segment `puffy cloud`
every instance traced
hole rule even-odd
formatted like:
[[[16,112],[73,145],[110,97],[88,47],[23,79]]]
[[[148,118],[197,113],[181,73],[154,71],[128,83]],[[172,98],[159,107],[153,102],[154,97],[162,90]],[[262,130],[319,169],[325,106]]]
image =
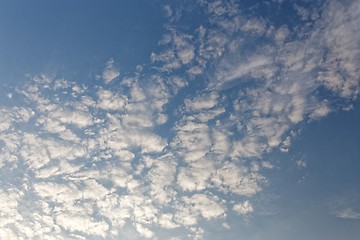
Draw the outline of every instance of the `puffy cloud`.
[[[174,181],[175,183],[176,165],[177,167],[176,159],[171,154],[165,155],[158,159],[144,159],[151,167],[145,177],[151,182],[149,194],[154,201],[160,204],[166,204],[171,202],[176,193],[173,189]]]
[[[174,222],[173,218],[174,218],[173,214],[169,213],[164,213],[166,214],[162,214],[159,220],[159,225],[164,228],[167,229],[172,229],[180,227],[179,225]]]
[[[254,210],[250,202],[248,201],[249,200],[245,201],[241,203],[235,204],[233,207],[233,212],[234,210],[237,214],[246,215],[254,211]]]
[[[181,168],[177,177],[177,184],[185,191],[200,191],[208,188],[209,186],[209,181],[211,174],[215,172],[215,168],[211,166],[211,162],[210,165],[205,161],[201,161],[206,165],[202,166],[195,166],[191,167]]]
[[[183,123],[177,127],[178,131],[176,137],[172,143],[171,143],[175,150],[177,150],[182,156],[186,162],[191,162],[196,161],[204,157],[209,150],[211,146],[211,142],[209,129],[207,125],[201,123],[197,123],[193,121],[188,121]]]
[[[135,224],[136,229],[141,236],[146,238],[150,238],[154,237],[155,234],[152,231],[140,224]]]
[[[109,228],[108,224],[104,221],[95,221],[88,216],[86,215],[79,215],[63,213],[59,213],[55,218],[57,223],[64,228],[70,231],[70,232],[74,232],[79,231],[87,234],[104,237],[106,236],[106,232]]]
[[[286,40],[290,33],[288,27],[284,25],[285,26],[281,26],[278,30],[277,28],[275,35],[275,40],[280,43],[284,42]]]
[[[218,102],[217,100],[218,96],[216,93],[212,93],[208,94],[204,94],[204,96],[200,96],[195,98],[195,99],[190,100],[186,99],[185,101],[185,105],[188,111],[198,111],[210,109],[216,106]]]
[[[183,64],[187,64],[191,62],[191,61],[194,57],[194,50],[190,47],[188,48],[186,48],[179,50],[177,54],[179,58]]]
[[[13,123],[25,123],[29,121],[35,114],[35,112],[30,109],[29,109],[22,107],[13,107],[12,109],[8,109],[4,108],[0,109],[1,117],[2,115],[0,122],[0,131],[4,131],[8,129],[12,126]]]
[[[351,4],[344,4],[334,1],[329,3],[328,7],[323,20],[320,26],[324,28],[317,32],[317,36],[321,37],[321,43],[330,50],[326,57],[323,67],[318,79],[328,88],[344,97],[349,98],[353,97],[359,93],[359,69],[358,67],[360,50],[359,49],[359,34],[360,8],[359,2],[355,1],[351,2]]]
[[[190,197],[182,197],[181,201],[177,207],[178,211],[175,215],[175,221],[181,225],[190,226],[197,224],[199,217],[201,217],[207,220],[210,220],[214,218],[223,217],[226,211],[224,207],[216,198],[208,196],[204,194],[195,194]]]
[[[67,110],[60,108],[57,109],[49,113],[49,117],[57,120],[64,124],[71,124],[76,126],[80,128],[86,127],[92,124],[93,120],[92,116],[85,112]]]
[[[110,90],[100,89],[97,94],[99,99],[97,105],[100,108],[106,110],[116,110],[120,111],[124,109],[125,105],[126,105],[127,99],[125,96],[122,96],[111,91]]]
[[[115,88],[109,83],[121,75],[112,58],[107,62],[102,77],[106,86],[87,86],[66,80],[56,80],[45,75],[32,77],[31,81],[10,94],[12,99],[18,98],[17,106],[2,106],[0,110],[0,167],[14,178],[1,180],[12,189],[0,189],[0,237],[29,239],[42,237],[48,239],[125,238],[126,234],[143,238],[157,238],[157,231],[168,231],[172,234],[185,232],[191,239],[201,239],[204,232],[204,221],[225,219],[229,204],[226,199],[230,194],[234,199],[232,210],[239,215],[246,215],[256,211],[251,204],[251,198],[261,191],[267,179],[261,170],[275,168],[271,161],[265,161],[261,158],[276,147],[285,152],[289,149],[293,135],[290,131],[303,121],[323,118],[334,110],[331,101],[318,94],[318,89],[323,86],[347,99],[356,98],[359,84],[358,63],[359,43],[358,28],[360,4],[355,1],[348,4],[332,1],[324,7],[323,18],[297,5],[296,10],[303,20],[313,19],[312,29],[298,27],[300,38],[293,36],[289,26],[274,27],[262,18],[245,19],[236,4],[231,1],[197,1],[205,16],[201,27],[187,34],[187,29],[176,29],[182,11],[167,5],[164,10],[171,24],[161,40],[159,52],[151,54],[150,73],[143,74],[146,67],[137,70],[134,76],[126,76]],[[358,220],[359,214],[354,207],[342,207],[334,211],[336,217]],[[254,45],[252,41],[260,36],[267,41]],[[34,206],[25,213],[25,205],[31,202]],[[306,167],[306,162],[297,161],[297,167]]]
[[[329,106],[327,102],[328,101],[322,101],[324,102],[320,103],[310,115],[310,118],[313,119],[319,119],[328,115],[332,110]]]
[[[213,175],[211,180],[216,187],[220,190],[226,193],[231,192],[239,195],[248,196],[252,196],[258,192],[262,190],[261,183],[266,180],[263,176],[256,172],[252,172],[248,169],[244,167],[235,165],[234,163],[230,163],[226,162],[223,167],[217,170],[215,175]]]
[[[11,229],[9,228],[3,228],[5,229],[0,229],[0,237],[6,239],[16,239],[17,237],[16,233]]]
[[[261,35],[265,32],[266,28],[266,23],[261,19],[257,19],[256,18],[252,19],[246,20],[241,28],[242,31],[250,31],[258,34]]]

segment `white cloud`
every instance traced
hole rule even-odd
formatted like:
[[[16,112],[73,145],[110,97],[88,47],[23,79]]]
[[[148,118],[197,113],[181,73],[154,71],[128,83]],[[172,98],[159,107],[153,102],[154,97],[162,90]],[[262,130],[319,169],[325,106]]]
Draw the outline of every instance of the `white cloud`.
[[[356,193],[352,193],[344,192],[342,195],[334,196],[331,198],[328,204],[330,209],[330,214],[335,217],[350,220],[359,220],[360,218],[360,214],[359,195]]]
[[[57,120],[64,124],[69,124],[74,125],[80,128],[83,128],[88,126],[92,124],[93,123],[93,119],[91,115],[85,112],[68,110],[66,109],[59,108],[49,113],[49,117]]]
[[[15,123],[27,123],[35,114],[35,112],[30,109],[29,109],[22,107],[14,107],[10,109],[2,108],[0,110],[1,117],[0,122],[0,131],[4,131],[9,129],[15,121]]]
[[[238,214],[242,215],[246,215],[253,212],[254,210],[251,203],[247,200],[248,201],[245,201],[241,203],[235,204],[233,207],[233,211],[234,211]]]
[[[130,160],[134,159],[135,155],[131,152],[125,149],[118,149],[120,150],[115,150],[114,153],[119,159],[121,161],[132,161]]]
[[[17,236],[15,232],[9,228],[3,228],[5,229],[0,229],[0,238],[5,239],[17,239]]]
[[[231,146],[232,142],[230,140],[228,135],[232,135],[230,133],[222,132],[222,127],[220,126],[218,126],[218,128],[213,129],[212,132],[213,143],[211,148],[211,152],[227,155],[229,153]]]
[[[167,17],[171,17],[173,13],[173,11],[171,7],[172,6],[167,5],[166,4],[163,8],[165,12],[165,16]]]
[[[176,193],[172,188],[175,181],[176,167],[177,166],[176,159],[171,154],[160,157],[159,159],[150,159],[144,160],[150,162],[151,168],[146,175],[146,177],[151,183],[150,188],[151,190],[149,194],[153,200],[157,202],[162,205],[171,202]]]
[[[258,157],[263,153],[265,146],[255,138],[249,137],[245,137],[245,138],[239,141],[234,141],[233,144],[233,149],[231,155],[234,158],[241,158]]]
[[[180,226],[174,222],[173,217],[174,217],[173,214],[167,213],[160,215],[159,225],[164,228],[167,229],[172,229],[177,228]]]
[[[253,18],[253,19],[246,20],[243,24],[241,28],[242,31],[250,31],[261,35],[265,32],[266,28],[266,24],[264,20],[260,19]]]
[[[119,115],[117,114],[113,115],[108,113],[105,118],[106,122],[105,126],[108,127],[101,129],[100,134],[98,137],[103,147],[109,147],[115,151],[122,150],[131,147],[141,147],[143,152],[158,152],[162,151],[167,144],[165,140],[160,137],[152,132],[150,127],[154,126],[153,125],[153,121],[146,118],[146,116],[142,118],[142,112],[130,115],[129,114]]]
[[[356,211],[351,208],[345,208],[347,209],[343,209],[336,212],[335,215],[336,217],[344,219],[354,219],[352,220],[360,219],[360,212],[358,211]]]
[[[100,108],[106,110],[114,110],[112,111],[119,110],[123,110],[126,104],[127,100],[127,98],[126,97],[115,93],[109,90],[101,89],[97,92],[97,94],[99,99],[97,105]]]
[[[178,51],[177,54],[179,58],[183,64],[187,64],[191,62],[191,61],[194,57],[195,53],[194,55],[194,50],[190,47],[186,48],[185,48]]]
[[[327,102],[328,101],[323,101],[318,105],[310,115],[310,119],[314,120],[322,118],[326,116],[330,113],[332,112],[332,110]]]
[[[216,198],[208,196],[204,194],[195,194],[190,197],[182,197],[181,201],[177,207],[177,212],[174,217],[175,217],[175,222],[185,226],[191,226],[197,224],[198,220],[201,218],[208,220],[215,218],[222,218],[226,212],[225,208]]]
[[[9,114],[5,109],[1,109],[1,114],[2,116],[0,124],[0,131],[4,131],[8,129],[9,129],[12,124],[12,118],[10,114],[9,116]]]
[[[286,28],[288,27],[284,25],[282,26],[278,29],[276,30],[275,35],[275,40],[280,43],[284,42],[288,37],[290,33],[288,28]]]
[[[266,169],[273,169],[274,167],[274,165],[267,161],[262,161],[264,162],[261,162],[262,167]]]
[[[203,239],[205,221],[225,219],[228,205],[226,198],[230,195],[237,200],[232,210],[239,215],[246,215],[255,211],[250,200],[237,202],[243,197],[250,198],[262,190],[267,179],[262,175],[262,170],[276,168],[271,162],[262,160],[263,155],[276,147],[285,153],[291,145],[291,130],[307,118],[311,120],[326,117],[334,107],[316,91],[322,85],[345,98],[355,98],[359,91],[358,33],[360,4],[355,2],[348,5],[332,1],[324,10],[324,17],[314,23],[311,29],[299,28],[302,40],[293,39],[288,26],[273,29],[270,23],[260,18],[244,19],[233,3],[220,1],[198,1],[209,15],[203,26],[188,35],[176,28],[176,22],[182,11],[167,5],[164,9],[172,24],[160,42],[162,51],[151,55],[150,75],[145,74],[146,64],[136,70],[135,77],[128,76],[114,89],[110,85],[90,87],[66,80],[55,80],[45,75],[32,77],[32,81],[17,90],[18,95],[11,94],[11,99],[18,99],[17,107],[1,107],[0,132],[0,167],[14,175],[21,173],[23,177],[3,181],[20,181],[19,185],[0,192],[0,237],[7,238],[85,239],[89,236],[95,238],[120,238],[124,232],[144,238],[157,238],[157,231],[181,232],[193,239]],[[106,85],[121,75],[111,58],[106,64],[102,77]],[[338,218],[359,219],[359,212],[350,207],[343,207],[334,212]],[[253,45],[244,36],[258,37],[266,38],[266,44]],[[304,20],[315,18],[314,12],[306,12],[298,6],[297,10]],[[28,202],[34,203],[31,214],[22,212]],[[296,161],[297,167],[306,167],[306,161]],[[254,48],[253,53],[246,54],[245,48],[250,46]],[[202,86],[193,90],[193,86]]]
[[[302,159],[298,160],[297,159],[296,164],[299,169],[306,168],[307,166],[307,162],[304,160],[300,160]]]
[[[220,190],[226,193],[230,192],[236,194],[250,197],[254,195],[258,192],[262,190],[261,183],[265,181],[265,178],[258,173],[250,171],[244,167],[238,166],[233,163],[226,162],[224,166],[216,171],[216,174],[213,175],[211,180],[214,185]]]
[[[237,66],[229,70],[228,69],[224,70],[221,74],[220,72],[217,78],[219,82],[216,84],[220,84],[222,85],[228,82],[244,76],[250,74],[256,74],[263,69],[272,64],[272,59],[266,56],[254,56],[247,60],[248,61]]]
[[[297,12],[300,17],[301,15],[302,20],[308,20],[310,16],[310,11],[307,9],[297,4],[294,4],[294,8]]]
[[[154,237],[155,234],[152,231],[140,224],[135,224],[136,229],[141,236],[146,238],[150,238]]]
[[[106,66],[102,74],[102,77],[103,79],[106,84],[111,82],[112,81],[116,78],[120,76],[120,72],[119,71],[114,65],[114,61],[112,58],[106,62]]]
[[[59,213],[55,218],[57,223],[64,228],[72,232],[76,232],[79,231],[87,234],[104,237],[106,236],[106,233],[109,228],[109,225],[104,221],[96,221],[92,219],[87,215],[62,213]]]
[[[191,167],[181,168],[178,174],[177,179],[177,183],[180,188],[184,191],[200,191],[208,188],[209,187],[209,183],[208,183],[211,176],[211,174],[215,172],[215,170],[211,165],[211,161],[210,164],[206,160],[201,162],[201,163],[205,164],[205,166],[197,167]]]
[[[199,75],[203,73],[203,69],[201,67],[197,66],[194,66],[190,68],[187,72],[190,74],[195,75]]]
[[[295,124],[303,120],[304,114],[304,105],[306,104],[306,100],[303,97],[299,96],[294,96],[291,101],[290,105],[292,109],[288,116],[291,122]]]
[[[24,194],[20,191],[16,189],[10,189],[6,191],[2,189],[0,189],[0,199],[1,203],[0,208],[2,215],[1,213],[0,222],[0,229],[7,226],[9,224],[14,223],[23,219],[21,215],[20,215],[18,211],[19,203]],[[7,230],[7,233],[11,234],[11,232]]]
[[[64,203],[68,202],[70,204],[71,202],[75,202],[77,199],[81,199],[82,195],[78,188],[74,183],[62,184],[42,182],[39,182],[34,184],[34,189],[36,193],[40,196],[44,198],[48,198],[56,202],[60,203]]]
[[[203,96],[200,96],[190,100],[188,99],[185,100],[185,105],[188,111],[198,111],[210,109],[216,106],[218,102],[217,100],[218,96],[216,93],[212,93],[208,94],[204,94]]]
[[[328,88],[340,94],[342,97],[349,98],[359,94],[359,69],[358,67],[359,61],[358,57],[360,53],[359,46],[360,31],[359,27],[360,17],[360,3],[356,1],[351,2],[350,4],[341,3],[333,0],[328,6],[321,24],[320,29],[317,33],[316,37],[320,37],[322,43],[330,50],[323,64],[323,70],[320,72],[319,79]]]
[[[55,80],[54,83],[54,88],[55,90],[60,89],[65,89],[70,87],[71,86],[69,82],[70,81],[68,81],[64,79],[57,79],[59,80]]]
[[[175,150],[179,151],[186,162],[191,162],[196,161],[200,159],[205,156],[205,155],[209,150],[211,146],[211,142],[209,129],[207,125],[198,123],[192,121],[188,121],[183,123],[177,127],[178,132],[174,140],[171,144]]]
[[[224,215],[225,211],[225,209],[219,201],[214,197],[210,197],[204,194],[195,194],[190,197],[183,197],[182,200],[185,204],[185,205],[191,213],[202,216],[204,219],[211,220],[209,219],[220,217]]]

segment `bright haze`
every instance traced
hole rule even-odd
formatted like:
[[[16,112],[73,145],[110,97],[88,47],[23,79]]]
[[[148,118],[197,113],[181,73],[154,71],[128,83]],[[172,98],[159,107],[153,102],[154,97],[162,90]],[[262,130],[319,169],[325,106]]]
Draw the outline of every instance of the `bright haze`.
[[[84,1],[62,0],[0,1],[0,239],[43,239],[47,240],[84,239],[234,240],[358,240],[360,233],[360,0],[130,0]]]

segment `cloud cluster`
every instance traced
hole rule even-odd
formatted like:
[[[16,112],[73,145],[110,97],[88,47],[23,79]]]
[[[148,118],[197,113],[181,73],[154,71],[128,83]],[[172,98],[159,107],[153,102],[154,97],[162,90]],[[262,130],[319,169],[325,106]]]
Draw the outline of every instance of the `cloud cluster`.
[[[320,88],[326,88],[331,93],[347,100],[356,98],[359,94],[360,32],[360,2],[354,1],[347,3],[328,1],[315,11],[298,5],[293,5],[303,22],[295,30],[285,25],[277,26],[260,17],[244,15],[238,5],[231,1],[211,1],[199,0],[195,9],[205,16],[203,22],[190,33],[181,28],[181,9],[166,4],[164,11],[169,20],[164,36],[159,42],[160,50],[150,55],[149,74],[136,73],[120,78],[120,73],[113,59],[108,60],[102,74],[103,83],[93,86],[81,86],[77,82],[54,78],[46,75],[32,76],[24,86],[18,87],[9,96],[17,99],[17,106],[0,106],[0,175],[9,177],[1,177],[0,200],[0,237],[10,239],[22,238],[27,239],[107,239],[118,238],[131,239],[146,238],[159,239],[162,233],[183,239],[202,239],[208,221],[219,221],[228,229],[227,216],[229,211],[245,217],[257,210],[251,200],[262,189],[268,180],[263,174],[264,170],[274,168],[263,156],[276,148],[286,153],[291,144],[292,131],[301,121],[321,119],[334,110],[331,98],[327,99],[318,93]],[[343,218],[359,218],[358,213],[346,209],[336,215]],[[305,167],[306,163],[299,163],[298,167]],[[321,10],[324,14],[315,14]]]

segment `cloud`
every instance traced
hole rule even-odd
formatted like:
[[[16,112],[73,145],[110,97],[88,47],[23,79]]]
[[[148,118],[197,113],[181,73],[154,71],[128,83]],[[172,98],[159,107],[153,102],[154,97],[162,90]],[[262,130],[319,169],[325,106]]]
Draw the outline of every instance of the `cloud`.
[[[159,225],[164,228],[167,229],[172,229],[180,227],[179,225],[175,223],[173,219],[174,219],[174,218],[173,214],[167,213],[163,214],[162,214],[159,220]]]
[[[218,102],[217,101],[218,95],[215,93],[211,93],[209,94],[204,94],[204,96],[200,96],[195,98],[195,99],[190,100],[186,99],[185,101],[185,105],[188,111],[195,112],[197,111],[210,109],[216,106]]]
[[[163,156],[159,159],[145,159],[146,162],[150,162],[146,165],[152,165],[145,177],[151,182],[149,194],[154,201],[162,205],[170,203],[177,193],[173,190],[173,186],[175,181],[177,163],[176,160],[172,154],[168,154]]]
[[[336,217],[344,219],[351,219],[353,220],[360,219],[360,212],[358,211],[356,211],[351,208],[345,208],[347,209],[343,209],[336,212],[335,215]]]
[[[232,1],[198,1],[196,10],[202,14],[201,23],[190,30],[180,26],[182,13],[189,10],[168,5],[163,8],[170,22],[155,52],[151,55],[149,64],[118,81],[116,87],[111,83],[121,75],[112,58],[107,61],[102,77],[105,84],[93,85],[81,85],[71,80],[40,75],[32,77],[10,95],[17,100],[16,106],[0,106],[0,168],[12,177],[4,180],[0,188],[0,236],[6,238],[86,239],[91,238],[159,238],[161,232],[182,238],[203,239],[209,221],[225,221],[229,211],[244,216],[256,211],[251,201],[270,181],[262,170],[275,168],[273,164],[263,159],[265,155],[277,148],[286,153],[290,147],[294,132],[303,121],[321,119],[336,109],[328,94],[320,95],[318,90],[325,88],[346,100],[358,97],[359,73],[359,38],[358,29],[360,4],[356,2],[345,4],[334,1],[325,4],[321,18],[309,10],[295,6],[303,21],[314,19],[310,29],[299,25],[296,36],[290,26],[283,25],[276,27],[268,20],[254,16],[250,18],[243,16],[240,7]],[[338,218],[359,219],[359,213],[355,208],[342,206],[333,212]],[[298,167],[306,167],[306,161],[296,161]]]
[[[358,220],[360,219],[359,196],[357,193],[352,193],[346,192],[339,196],[334,196],[330,199],[328,204],[329,206],[329,210],[331,215],[336,217],[338,218],[350,220]]]
[[[211,163],[209,163],[205,161],[201,161],[200,163],[195,166],[191,165],[190,167],[182,168],[179,171],[177,178],[177,183],[180,188],[184,191],[189,191],[191,192],[196,191],[200,191],[208,188],[209,187],[209,183],[208,183],[211,176],[215,171],[215,170]],[[206,164],[202,167],[201,164]]]
[[[310,119],[314,120],[322,118],[326,116],[333,111],[326,100],[325,100],[316,106],[316,107],[313,112],[309,115]]]
[[[198,218],[202,217],[207,220],[224,216],[225,209],[222,205],[216,198],[212,197],[202,194],[196,194],[189,197],[183,197],[179,203],[177,207],[178,210],[175,216],[175,221],[183,225],[187,226],[191,226],[197,224]]]
[[[236,204],[233,206],[233,210],[238,214],[242,215],[246,215],[254,211],[254,210],[250,202],[248,200],[241,203]]]
[[[78,231],[83,232],[87,234],[92,235],[104,237],[106,236],[106,232],[109,228],[108,224],[104,221],[95,221],[90,218],[86,215],[77,215],[71,214],[61,213],[55,217],[56,222],[61,226],[67,230],[71,232],[76,232]]]
[[[35,114],[35,112],[30,109],[29,109],[22,107],[13,107],[12,109],[8,109],[4,108],[0,109],[0,112],[2,116],[0,124],[0,131],[4,131],[8,129],[12,126],[12,123],[27,123]]]
[[[266,23],[261,19],[257,19],[256,18],[252,19],[249,19],[244,22],[241,28],[242,31],[248,31],[256,33],[260,35],[262,35],[265,31],[266,27]]]
[[[97,94],[99,99],[97,105],[100,108],[106,110],[113,110],[111,111],[119,110],[123,110],[125,106],[127,101],[127,97],[126,96],[122,96],[109,90],[101,89],[100,89]]]
[[[114,60],[111,58],[106,62],[106,66],[104,70],[103,69],[102,77],[105,83],[107,84],[114,80],[116,78],[120,76],[120,72],[119,71],[114,65]]]
[[[322,29],[317,32],[317,36],[321,37],[321,43],[330,50],[326,56],[322,70],[320,72],[318,79],[328,88],[346,98],[354,97],[359,94],[359,69],[358,67],[360,50],[359,49],[359,34],[360,8],[359,2],[354,1],[349,4],[342,4],[336,1],[331,1],[328,5],[324,18],[321,25]]]
[[[223,85],[228,82],[239,78],[248,75],[256,75],[260,73],[269,65],[273,62],[272,61],[269,57],[263,56],[254,56],[246,62],[245,63],[241,63],[239,66],[233,67],[230,69],[226,69],[218,73],[218,80],[217,84]],[[226,66],[228,68],[231,66]]]
[[[71,124],[76,126],[80,128],[86,127],[92,124],[94,122],[93,121],[92,117],[88,113],[80,111],[75,111],[67,110],[60,108],[57,109],[49,113],[49,117],[55,119],[64,124]]]
[[[285,26],[281,26],[279,29],[278,28],[275,34],[275,39],[278,43],[282,43],[287,39],[290,34],[288,27],[284,25]]]
[[[299,169],[306,168],[307,168],[307,162],[304,160],[298,160],[297,159],[296,164]]]
[[[184,48],[180,50],[179,50],[177,54],[179,58],[183,64],[187,64],[191,62],[191,61],[194,57],[194,49],[193,51],[192,47],[186,47],[188,48]]]
[[[154,237],[154,233],[152,231],[145,227],[140,224],[135,224],[136,229],[141,236],[146,238],[150,238]]]
[[[249,197],[254,195],[262,190],[261,183],[266,180],[263,176],[256,172],[252,172],[251,170],[246,168],[243,166],[238,166],[233,163],[226,162],[220,169],[217,169],[216,174],[213,175],[211,179],[212,183],[221,191],[225,193],[232,193],[240,195]]]

